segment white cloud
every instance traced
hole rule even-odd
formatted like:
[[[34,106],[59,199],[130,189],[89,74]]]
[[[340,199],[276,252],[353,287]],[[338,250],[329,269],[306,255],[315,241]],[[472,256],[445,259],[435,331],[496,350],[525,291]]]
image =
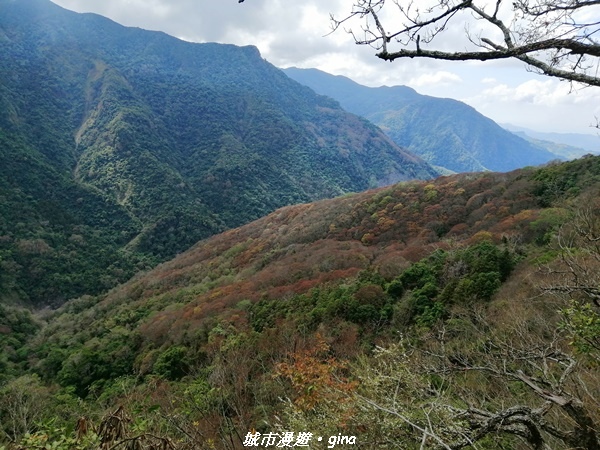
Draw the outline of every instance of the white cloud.
[[[419,76],[411,79],[408,83],[410,86],[419,87],[430,85],[448,85],[452,84],[461,83],[462,81],[461,77],[453,73],[446,71],[438,71],[434,73],[426,73]]]
[[[567,83],[552,79],[542,81],[536,79],[532,79],[512,87],[505,84],[498,84],[495,86],[484,90],[480,95],[488,101],[528,104],[550,107],[581,104],[579,105],[585,105],[591,102],[597,103],[600,99],[600,90],[591,88],[584,88],[573,86]]]
[[[482,84],[494,84],[498,83],[498,80],[496,78],[490,77],[484,77],[486,78],[482,78],[481,81]]]
[[[478,94],[463,100],[475,107],[481,112],[491,117],[498,122],[515,124],[543,131],[591,133],[590,125],[595,121],[594,116],[600,112],[600,89],[594,88],[582,88],[554,79],[538,78],[529,80],[513,85],[502,83],[486,88]]]

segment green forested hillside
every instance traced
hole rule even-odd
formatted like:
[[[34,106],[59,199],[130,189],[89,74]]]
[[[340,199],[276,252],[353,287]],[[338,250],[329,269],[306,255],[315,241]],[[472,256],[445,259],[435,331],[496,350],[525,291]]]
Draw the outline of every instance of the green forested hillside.
[[[409,87],[401,86],[370,88],[356,83],[345,77],[331,75],[315,69],[288,68],[283,71],[293,79],[310,87],[320,94],[327,95],[338,101],[345,109],[368,119],[380,127],[398,144],[417,154],[433,165],[443,167],[455,172],[465,172],[486,170],[507,171],[531,165],[539,165],[555,159],[565,158],[509,132],[464,103],[454,100],[421,95]]]
[[[245,448],[448,449],[599,449],[600,290],[600,156],[501,173],[467,173],[429,179],[435,172],[421,160],[403,152],[371,124],[292,81],[261,58],[255,48],[184,43],[163,34],[125,28],[98,16],[72,14],[42,0],[0,1],[0,450],[236,450]],[[39,306],[63,303],[59,308],[22,308],[24,299]],[[354,190],[362,192],[308,202]]]
[[[71,13],[46,0],[0,0],[0,262],[3,268],[0,287],[0,299],[28,301],[40,305],[54,305],[83,294],[96,294],[130,277],[134,273],[183,251],[200,239],[258,218],[280,206],[334,196],[407,179],[432,177],[437,173],[422,160],[400,149],[373,125],[341,110],[337,104],[296,83],[261,58],[256,48],[183,42],[162,33],[124,27],[97,15]]]
[[[288,433],[313,432],[315,448],[325,448],[330,436],[354,436],[361,448],[476,448],[481,449],[596,448],[598,415],[599,314],[597,300],[600,158],[590,157],[571,162],[504,173],[460,174],[429,181],[414,181],[329,200],[283,208],[257,221],[202,241],[186,252],[100,297],[87,296],[70,302],[51,315],[36,320],[7,311],[4,328],[15,327],[15,338],[3,364],[11,378],[0,391],[5,438],[30,443],[51,441],[62,449],[77,418],[85,414],[86,426],[111,423],[121,431],[111,435],[104,425],[78,442],[81,448],[96,449],[99,438],[116,446],[133,441],[142,449],[244,448],[248,433],[261,439],[273,432],[281,440]],[[14,423],[14,398],[46,405]]]

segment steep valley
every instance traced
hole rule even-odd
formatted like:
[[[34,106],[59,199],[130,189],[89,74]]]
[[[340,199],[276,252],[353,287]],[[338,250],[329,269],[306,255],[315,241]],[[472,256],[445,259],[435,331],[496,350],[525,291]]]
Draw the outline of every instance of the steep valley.
[[[553,158],[458,102],[421,97],[409,88],[371,90],[325,76],[332,98],[317,94],[264,60],[255,47],[183,42],[165,34],[125,27],[97,15],[71,13],[46,0],[0,0],[0,450],[235,450],[247,448],[439,449],[592,450],[600,449],[600,247],[600,155],[537,166]],[[389,136],[366,119],[341,109],[332,92],[349,86],[357,113],[380,120]],[[465,172],[444,176],[409,149],[430,150],[442,142],[442,156],[422,155],[431,162]],[[413,133],[404,150],[391,130],[401,122]],[[400,96],[406,109],[396,110]]]
[[[296,83],[263,59],[255,47],[186,43],[162,33],[128,28],[96,15],[71,13],[46,0],[0,1],[0,172],[0,250],[6,269],[0,285],[0,296],[36,305],[59,305],[68,298],[98,293],[189,248],[200,239],[258,218],[282,206],[336,196],[409,179],[434,177],[438,173],[418,157],[399,148],[374,125],[342,110],[336,103]]]

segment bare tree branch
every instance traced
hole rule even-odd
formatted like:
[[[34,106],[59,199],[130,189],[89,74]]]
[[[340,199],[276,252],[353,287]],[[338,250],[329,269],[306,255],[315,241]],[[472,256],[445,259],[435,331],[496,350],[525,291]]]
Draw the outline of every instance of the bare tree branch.
[[[484,61],[511,58],[519,59],[542,74],[592,86],[600,86],[598,75],[600,68],[600,43],[592,38],[600,29],[600,21],[582,19],[588,16],[597,18],[600,0],[519,0],[515,1],[497,0],[493,3],[480,0],[436,0],[422,5],[406,0],[355,0],[351,13],[342,19],[332,18],[332,29],[336,30],[358,19],[361,24],[362,39],[353,28],[347,29],[357,44],[371,46],[379,51],[375,55],[389,62],[403,58],[427,58],[451,61],[477,60]],[[481,34],[502,34],[501,43],[486,35],[475,39],[467,32],[468,42],[476,46],[479,50],[447,50],[447,41],[438,48],[434,46],[437,37],[452,26],[464,26],[471,19],[482,21]]]

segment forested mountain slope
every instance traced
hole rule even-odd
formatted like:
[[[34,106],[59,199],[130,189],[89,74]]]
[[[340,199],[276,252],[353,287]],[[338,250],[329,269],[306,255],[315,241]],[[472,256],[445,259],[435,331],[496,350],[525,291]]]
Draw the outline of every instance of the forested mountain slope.
[[[86,406],[97,413],[103,406],[122,405],[136,411],[135,426],[172,437],[178,448],[242,448],[245,434],[307,430],[322,436],[356,435],[365,448],[419,448],[423,427],[452,448],[468,448],[469,442],[480,442],[478,448],[535,448],[535,442],[547,442],[551,448],[572,448],[569,427],[600,421],[594,403],[598,396],[596,353],[597,337],[589,335],[600,322],[584,289],[597,281],[594,247],[585,241],[596,237],[599,220],[600,157],[590,157],[571,162],[504,173],[459,174],[430,181],[413,181],[339,198],[282,208],[257,221],[200,242],[190,250],[102,296],[79,298],[58,310],[36,335],[35,321],[17,317],[13,321],[34,337],[19,349],[8,346],[4,363],[10,374],[25,371],[40,377],[18,381],[47,394],[50,386],[64,394],[47,400],[46,416],[74,404],[73,395],[87,398]],[[567,397],[579,402],[573,418]],[[588,272],[571,273],[565,262]],[[439,441],[427,438],[428,448],[438,448]],[[571,275],[579,275],[579,283],[568,286]],[[598,437],[587,427],[590,443]],[[548,427],[560,427],[561,433],[548,432]],[[541,409],[545,394],[551,400]]]
[[[531,165],[539,165],[561,157],[506,130],[464,103],[454,100],[421,95],[411,88],[404,86],[369,88],[342,76],[334,76],[315,69],[288,68],[283,71],[293,79],[310,87],[319,93],[337,100],[345,109],[368,119],[383,129],[395,142],[419,155],[432,164],[458,172],[489,170],[494,171],[507,171]]]
[[[531,137],[524,132],[516,131],[512,132],[535,145],[542,147],[561,158],[572,159],[579,158],[588,154],[593,154],[592,152],[585,150],[585,149],[547,140],[542,140]]]
[[[600,153],[600,137],[596,134],[564,133],[541,132],[509,124],[501,124],[504,128],[527,139],[537,141],[536,140],[548,143],[554,143],[555,149],[549,149],[549,150],[562,155],[568,158],[574,158],[582,156],[585,154],[596,154]]]
[[[342,110],[338,104],[295,82],[261,58],[255,47],[187,43],[161,33],[125,27],[97,15],[71,13],[46,0],[0,0],[0,259],[3,269],[0,279],[0,298],[28,300],[37,304],[55,304],[81,294],[95,294],[131,276],[135,272],[181,252],[200,239],[260,217],[284,205],[324,198],[413,178],[431,178],[437,173],[419,158],[399,148],[375,126]]]

